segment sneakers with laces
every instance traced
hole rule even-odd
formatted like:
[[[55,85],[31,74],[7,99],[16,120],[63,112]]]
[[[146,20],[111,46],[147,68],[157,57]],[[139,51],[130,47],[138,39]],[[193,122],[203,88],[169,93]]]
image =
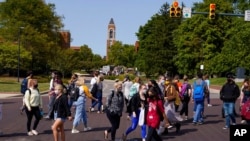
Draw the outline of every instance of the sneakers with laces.
[[[32,135],[38,135],[38,132],[35,130],[30,131],[34,134]]]
[[[26,134],[29,136],[33,136],[33,135],[32,131],[30,131]]]
[[[84,127],[84,132],[92,130],[92,128],[90,127],[86,127],[85,129]]]
[[[80,131],[76,129],[72,129],[71,133],[75,134],[73,133],[79,133]]]

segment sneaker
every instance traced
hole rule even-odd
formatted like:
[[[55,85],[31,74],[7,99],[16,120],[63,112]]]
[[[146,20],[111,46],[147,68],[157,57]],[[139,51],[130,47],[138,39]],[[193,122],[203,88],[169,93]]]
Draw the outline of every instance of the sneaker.
[[[228,129],[228,126],[224,126],[223,129],[226,130]]]
[[[197,125],[197,122],[192,122],[193,125]]]
[[[173,127],[174,126],[170,125],[166,128],[170,129],[173,128]]]
[[[92,112],[96,109],[93,108],[91,108],[91,112]]]
[[[100,114],[100,111],[97,111],[97,114]]]
[[[198,125],[202,125],[204,123],[202,122],[198,122]]]
[[[48,115],[43,118],[47,119],[50,119],[50,117]]]
[[[79,133],[80,131],[76,129],[72,129],[71,133],[75,134],[73,133]]]
[[[38,135],[38,132],[35,130],[30,131],[34,134],[32,135]]]
[[[232,125],[236,125],[236,123],[232,123]]]
[[[32,131],[30,131],[26,134],[29,136],[33,136],[33,135]]]
[[[122,134],[122,141],[126,141],[126,135],[124,134]]]
[[[246,120],[241,120],[241,124],[245,124],[246,122]]]
[[[212,107],[212,105],[210,104],[206,105],[209,107]]]
[[[85,129],[84,127],[84,132],[92,130],[92,128],[90,127],[86,127]]]
[[[185,115],[184,120],[188,120],[188,117],[186,116]]]

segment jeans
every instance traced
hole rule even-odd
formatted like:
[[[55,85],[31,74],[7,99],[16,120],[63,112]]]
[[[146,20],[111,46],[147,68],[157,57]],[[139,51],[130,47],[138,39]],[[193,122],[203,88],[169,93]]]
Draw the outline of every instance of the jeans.
[[[48,116],[51,115],[53,108],[56,97],[55,95],[51,95],[49,99],[48,110],[48,115],[47,113]]]
[[[202,101],[195,101],[195,105],[196,109],[195,107],[195,112],[193,120],[194,123],[199,122],[203,122],[202,111],[203,113],[204,107],[204,100]]]
[[[232,123],[236,123],[235,114],[234,116],[234,111],[235,103],[233,102],[224,102],[223,105],[224,112],[226,121],[226,127],[230,127],[230,118],[232,121]]]
[[[99,101],[94,101],[92,104],[91,108],[93,108],[97,105],[95,104],[98,104],[98,111],[101,111],[102,101],[102,92],[100,91],[98,91],[96,97],[98,100]]]
[[[131,120],[132,118],[131,123],[132,121],[131,125],[127,130],[125,134],[126,135],[127,135],[136,129],[137,126],[139,121],[140,110],[138,110],[136,114],[136,117],[133,117],[131,113]],[[144,140],[146,137],[146,125],[145,124],[141,126],[141,136]]]
[[[76,106],[75,117],[73,122],[73,126],[75,127],[79,125],[79,124],[81,120],[86,128],[87,128],[87,114],[85,108],[85,103],[84,103],[80,105],[78,105]]]

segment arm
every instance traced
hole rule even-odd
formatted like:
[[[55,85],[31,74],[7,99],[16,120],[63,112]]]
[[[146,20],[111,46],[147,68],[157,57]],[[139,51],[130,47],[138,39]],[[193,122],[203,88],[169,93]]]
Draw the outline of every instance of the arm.
[[[83,87],[83,91],[84,91],[86,96],[89,98],[97,101],[97,99],[93,97],[88,88],[86,85],[81,86]]]
[[[31,111],[30,100],[30,94],[29,90],[26,90],[24,98],[25,104],[29,111]]]
[[[158,107],[157,107],[162,115],[163,115],[163,117],[166,122],[165,126],[167,127],[170,126],[169,120],[168,119],[164,110],[164,108],[163,104],[161,100],[158,100],[157,103]]]

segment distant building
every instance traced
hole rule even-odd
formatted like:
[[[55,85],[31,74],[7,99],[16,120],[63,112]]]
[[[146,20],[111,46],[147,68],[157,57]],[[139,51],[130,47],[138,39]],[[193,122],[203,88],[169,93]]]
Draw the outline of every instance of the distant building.
[[[116,40],[116,35],[115,37],[116,33],[116,29],[113,18],[112,17],[108,25],[108,31],[107,42],[106,53],[106,57],[105,57],[107,62],[108,59],[108,54],[110,50],[110,47],[114,44]]]
[[[70,48],[71,36],[70,31],[68,30],[63,30],[59,31],[59,36],[60,34],[59,39],[60,37],[59,43],[62,48]]]

